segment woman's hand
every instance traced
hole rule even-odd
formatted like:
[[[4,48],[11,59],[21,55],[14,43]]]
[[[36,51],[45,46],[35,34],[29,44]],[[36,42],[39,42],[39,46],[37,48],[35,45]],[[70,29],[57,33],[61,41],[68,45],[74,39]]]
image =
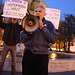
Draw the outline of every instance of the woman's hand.
[[[44,26],[43,25],[43,24],[42,20],[39,20],[39,27],[41,31]]]

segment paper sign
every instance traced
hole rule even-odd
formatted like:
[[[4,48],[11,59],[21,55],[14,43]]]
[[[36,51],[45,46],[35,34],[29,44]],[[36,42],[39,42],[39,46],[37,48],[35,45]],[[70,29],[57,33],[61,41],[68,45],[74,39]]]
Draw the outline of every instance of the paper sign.
[[[21,0],[6,0],[4,5],[3,14],[2,16],[6,17],[10,17],[22,19],[26,14],[27,10],[28,2]]]
[[[60,10],[56,9],[48,8],[46,8],[46,14],[45,18],[50,21],[54,24],[55,29],[58,29],[60,17]]]

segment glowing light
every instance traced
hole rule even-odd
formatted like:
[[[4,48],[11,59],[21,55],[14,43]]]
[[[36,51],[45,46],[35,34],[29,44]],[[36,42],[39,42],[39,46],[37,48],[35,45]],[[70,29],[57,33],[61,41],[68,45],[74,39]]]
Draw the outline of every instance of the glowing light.
[[[57,55],[54,53],[52,53],[51,56],[52,60],[56,60],[55,59]]]
[[[63,51],[63,49],[60,50]]]
[[[10,57],[10,53],[9,51],[6,57],[6,58]]]
[[[50,48],[55,51],[57,49],[55,48]]]

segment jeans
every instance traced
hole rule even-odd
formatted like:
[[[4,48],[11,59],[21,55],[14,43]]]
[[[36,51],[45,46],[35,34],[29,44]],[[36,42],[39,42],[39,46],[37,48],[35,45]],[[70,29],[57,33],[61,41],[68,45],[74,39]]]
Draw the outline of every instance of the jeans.
[[[0,63],[0,75],[2,74],[4,63],[7,55],[9,51],[10,51],[12,59],[12,64],[11,71],[11,75],[15,75],[16,71],[15,69],[16,65],[16,45],[13,46],[9,46],[5,44],[4,47],[1,60]]]
[[[48,62],[49,58],[48,60],[48,54],[33,54],[31,51],[27,50],[26,50],[23,56],[22,65],[22,75],[48,75]]]

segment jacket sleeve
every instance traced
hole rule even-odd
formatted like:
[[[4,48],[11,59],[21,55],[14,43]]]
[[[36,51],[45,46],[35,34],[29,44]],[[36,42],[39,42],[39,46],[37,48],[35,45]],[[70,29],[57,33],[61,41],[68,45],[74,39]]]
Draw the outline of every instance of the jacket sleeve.
[[[46,24],[48,25],[48,27],[44,27],[42,30],[43,37],[44,36],[47,40],[48,42],[54,44],[57,40],[57,35],[54,27],[52,23],[50,22]]]
[[[20,31],[24,30],[23,29],[22,25],[20,25]]]
[[[27,32],[23,30],[20,36],[20,40],[23,44],[24,43],[29,40],[31,39],[32,35],[28,34]]]
[[[7,24],[3,23],[2,18],[4,17],[0,16],[0,26],[3,30],[6,26],[6,25]]]

